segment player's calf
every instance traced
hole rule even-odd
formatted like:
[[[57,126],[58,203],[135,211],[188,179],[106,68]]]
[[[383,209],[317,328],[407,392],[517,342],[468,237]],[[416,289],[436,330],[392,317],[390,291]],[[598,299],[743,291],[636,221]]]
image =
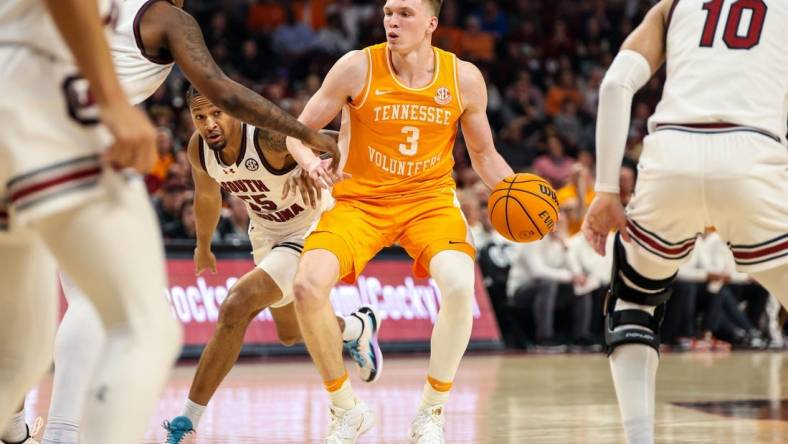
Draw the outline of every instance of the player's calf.
[[[649,278],[633,268],[627,258],[627,248],[617,234],[615,241],[611,286],[605,301],[605,334],[612,375],[627,440],[631,444],[652,444],[654,440],[654,399],[660,340],[659,335],[665,305],[672,292],[672,285],[675,278],[675,267],[667,267],[638,256],[640,268],[652,276],[670,276],[662,279]],[[639,253],[634,244],[629,251],[633,256]]]

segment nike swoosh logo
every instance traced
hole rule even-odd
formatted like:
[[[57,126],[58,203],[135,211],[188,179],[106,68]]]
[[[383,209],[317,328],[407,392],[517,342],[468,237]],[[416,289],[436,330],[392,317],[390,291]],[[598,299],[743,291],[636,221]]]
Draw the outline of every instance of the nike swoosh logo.
[[[376,95],[379,96],[395,92],[395,90],[383,90],[377,89],[375,92]]]

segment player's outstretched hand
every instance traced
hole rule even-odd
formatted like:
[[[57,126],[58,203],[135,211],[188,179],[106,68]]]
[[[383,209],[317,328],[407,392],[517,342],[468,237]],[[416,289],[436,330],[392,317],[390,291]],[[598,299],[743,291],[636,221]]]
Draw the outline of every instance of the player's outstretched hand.
[[[156,161],[156,148],[155,144],[156,132],[151,122],[142,111],[126,103],[106,107],[101,110],[101,120],[106,126],[114,137],[114,142],[104,155],[105,160],[115,167],[122,168],[132,168],[142,173],[149,171]]]
[[[345,172],[332,170],[331,167],[334,164],[333,159],[321,159],[317,158],[307,169],[307,172],[310,178],[320,187],[324,189],[329,189],[335,184],[343,180],[351,177],[351,175]]]
[[[618,194],[608,193],[597,193],[592,202],[585,216],[582,226],[582,231],[585,237],[588,242],[598,254],[604,256],[607,237],[612,229],[618,229],[624,241],[629,242],[630,238],[626,230],[627,222],[626,216]]]
[[[290,176],[284,184],[281,199],[285,199],[291,194],[295,194],[299,192],[305,204],[309,205],[312,209],[316,209],[322,195],[321,187],[312,179],[306,171],[298,167]]]
[[[209,249],[201,248],[199,245],[195,250],[194,256],[195,270],[195,275],[199,276],[200,275],[207,270],[211,270],[211,273],[215,274],[217,270],[216,267],[216,259],[214,254]]]
[[[339,174],[339,166],[341,158],[341,154],[337,142],[334,138],[327,134],[319,133],[314,139],[307,143],[320,152],[329,153],[331,157],[330,165],[328,169],[334,173]]]

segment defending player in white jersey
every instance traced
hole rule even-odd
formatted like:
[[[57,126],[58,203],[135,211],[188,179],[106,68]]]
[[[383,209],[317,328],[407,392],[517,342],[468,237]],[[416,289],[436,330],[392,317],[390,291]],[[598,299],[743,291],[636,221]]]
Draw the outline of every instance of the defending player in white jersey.
[[[285,346],[303,342],[293,303],[293,283],[304,243],[304,237],[321,212],[320,189],[313,185],[318,194],[304,199],[285,191],[298,165],[286,150],[285,135],[247,125],[227,115],[191,87],[186,99],[196,130],[187,148],[195,185],[195,213],[197,233],[197,246],[194,257],[197,273],[216,269],[216,260],[211,251],[211,239],[220,218],[222,189],[244,201],[251,220],[249,231],[256,268],[245,275],[232,287],[220,310],[217,329],[202,355],[182,414],[164,425],[168,432],[165,444],[178,444],[192,441],[202,413],[221,382],[238,359],[247,327],[253,318],[265,308],[270,308],[280,340]],[[382,357],[376,343],[380,319],[372,308],[364,306],[350,316],[338,319],[346,348],[357,363],[362,381],[373,382],[379,374]]]
[[[160,291],[165,282],[161,237],[142,181],[119,174],[115,168],[149,169],[155,156],[153,127],[141,112],[130,106],[116,78],[102,24],[114,24],[116,10],[110,1],[101,1],[101,16],[95,0],[6,0],[0,3],[0,85],[0,125],[3,135],[0,145],[0,282],[4,283],[0,300],[0,424],[5,424],[27,390],[49,369],[57,305],[55,263],[70,274],[87,293],[107,329],[107,339],[98,366],[94,366],[87,402],[83,405],[86,424],[83,443],[139,444],[180,344],[180,329],[169,313]],[[5,432],[0,437],[8,442],[31,442],[25,426],[21,435]]]
[[[788,119],[788,50],[784,34],[788,26],[788,2],[777,0],[662,0],[649,12],[641,25],[628,38],[608,71],[601,89],[597,129],[597,194],[584,221],[583,232],[598,252],[604,255],[604,242],[610,230],[617,227],[611,285],[606,304],[606,333],[611,369],[628,443],[649,444],[654,443],[654,396],[659,344],[659,327],[677,270],[693,250],[696,235],[712,225],[729,244],[740,271],[748,273],[788,307],[788,151],[785,138]],[[625,211],[618,197],[618,174],[623,156],[633,95],[666,60],[667,78],[662,99],[649,122],[650,135],[644,140],[635,195]]]

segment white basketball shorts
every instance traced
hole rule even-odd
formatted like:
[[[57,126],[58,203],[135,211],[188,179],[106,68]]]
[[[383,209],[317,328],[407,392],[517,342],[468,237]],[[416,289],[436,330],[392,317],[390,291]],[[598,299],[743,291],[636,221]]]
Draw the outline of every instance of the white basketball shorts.
[[[23,224],[46,215],[72,208],[95,197],[101,190],[98,184],[102,171],[99,154],[111,143],[111,134],[97,121],[98,111],[88,91],[86,81],[77,75],[77,70],[73,65],[52,59],[25,46],[8,45],[0,47],[0,84],[4,86],[0,99],[0,226],[0,230],[8,230],[10,225]]]
[[[788,263],[788,148],[784,143],[745,129],[713,133],[698,133],[689,128],[660,129],[646,138],[639,164],[635,194],[627,209],[630,235],[641,251],[655,259],[679,265],[686,259],[694,247],[696,235],[713,226],[729,244],[740,272],[751,273],[766,270]]]

